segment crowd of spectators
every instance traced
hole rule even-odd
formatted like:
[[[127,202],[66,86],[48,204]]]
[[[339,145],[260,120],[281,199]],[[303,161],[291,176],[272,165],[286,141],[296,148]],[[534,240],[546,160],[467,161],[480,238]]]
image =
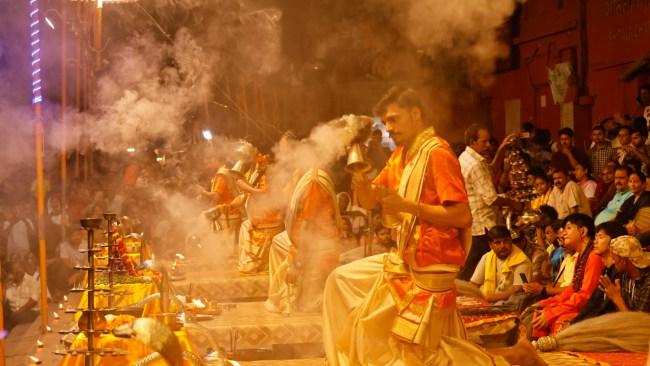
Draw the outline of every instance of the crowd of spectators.
[[[522,311],[521,319],[528,325],[529,336],[533,338],[556,333],[571,323],[614,311],[650,311],[650,254],[647,250],[650,244],[650,197],[647,181],[650,158],[650,142],[648,138],[648,121],[642,117],[633,118],[618,116],[604,120],[592,128],[591,141],[584,150],[574,144],[574,132],[569,128],[561,128],[551,142],[549,131],[526,124],[521,131],[507,136],[501,145],[485,143],[491,139],[487,128],[477,125],[470,126],[465,133],[466,148],[459,157],[474,221],[472,229],[473,243],[466,265],[458,276],[478,286],[486,300]],[[515,155],[524,157],[527,187],[535,188],[533,199],[519,200],[515,191],[523,188],[512,182],[514,175],[508,159]],[[503,165],[493,163],[493,157],[505,155]]]

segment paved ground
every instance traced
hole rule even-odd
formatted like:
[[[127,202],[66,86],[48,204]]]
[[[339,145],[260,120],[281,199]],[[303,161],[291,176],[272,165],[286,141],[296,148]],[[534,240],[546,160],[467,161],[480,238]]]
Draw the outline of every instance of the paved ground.
[[[61,358],[53,353],[59,343],[61,336],[57,331],[66,327],[71,321],[72,316],[58,309],[59,303],[49,303],[50,326],[53,332],[44,334],[41,330],[41,322],[40,317],[30,324],[22,324],[15,327],[5,340],[4,344],[5,350],[5,364],[8,366],[30,366],[35,364],[30,361],[30,356],[34,356],[42,361],[41,365],[56,365],[60,362]],[[42,341],[46,345],[42,348],[37,348],[37,340]],[[57,312],[61,317],[57,320],[53,319],[52,312]],[[79,300],[75,298],[69,301],[76,304]]]

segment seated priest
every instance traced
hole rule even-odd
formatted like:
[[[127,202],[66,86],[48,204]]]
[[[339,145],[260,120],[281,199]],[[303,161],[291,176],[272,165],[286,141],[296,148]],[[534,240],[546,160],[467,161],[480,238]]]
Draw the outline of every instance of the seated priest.
[[[487,234],[489,239],[490,251],[481,258],[471,278],[471,282],[480,287],[486,299],[491,302],[495,302],[508,300],[511,296],[522,291],[522,285],[528,281],[526,280],[531,278],[532,266],[531,261],[518,246],[513,245],[509,229],[501,225],[496,225],[489,230]]]
[[[306,172],[298,182],[291,199],[285,220],[286,230],[275,236],[272,241],[269,256],[269,268],[270,282],[268,298],[265,304],[266,309],[272,312],[291,313],[295,308],[301,311],[320,311],[323,286],[329,272],[338,264],[339,250],[338,250],[341,222],[333,181],[324,170],[313,168]]]

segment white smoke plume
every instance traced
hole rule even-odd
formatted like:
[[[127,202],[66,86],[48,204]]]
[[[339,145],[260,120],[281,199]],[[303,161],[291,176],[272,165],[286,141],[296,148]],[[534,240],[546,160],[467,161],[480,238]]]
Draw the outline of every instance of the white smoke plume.
[[[267,170],[268,184],[267,193],[257,197],[257,209],[283,209],[288,205],[292,192],[291,187],[304,173],[313,168],[318,168],[326,171],[330,169],[337,160],[345,155],[348,147],[359,135],[363,129],[367,129],[370,122],[369,118],[352,115],[346,115],[325,123],[320,124],[313,128],[309,136],[301,140],[294,140],[286,139],[279,142],[273,149],[275,160]]]
[[[456,1],[436,0],[410,0],[409,4],[405,30],[408,37],[418,49],[422,50],[436,63],[436,58],[446,54],[450,57],[465,61],[460,65],[452,65],[456,67],[461,66],[474,82],[484,86],[491,78],[495,62],[498,58],[507,56],[508,52],[506,45],[499,41],[497,31],[514,11],[517,0],[460,0]]]

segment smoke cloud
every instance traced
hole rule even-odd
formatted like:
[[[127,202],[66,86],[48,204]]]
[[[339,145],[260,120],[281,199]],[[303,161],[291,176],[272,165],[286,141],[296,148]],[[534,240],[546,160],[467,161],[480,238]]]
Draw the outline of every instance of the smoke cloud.
[[[406,27],[406,34],[415,47],[423,51],[435,65],[438,58],[443,62],[438,64],[455,73],[464,71],[470,81],[479,86],[484,86],[490,81],[496,60],[508,55],[508,47],[499,41],[497,30],[515,10],[516,0],[475,0],[469,1],[421,0],[411,0],[409,6]],[[446,64],[447,59],[460,61],[459,65]]]

